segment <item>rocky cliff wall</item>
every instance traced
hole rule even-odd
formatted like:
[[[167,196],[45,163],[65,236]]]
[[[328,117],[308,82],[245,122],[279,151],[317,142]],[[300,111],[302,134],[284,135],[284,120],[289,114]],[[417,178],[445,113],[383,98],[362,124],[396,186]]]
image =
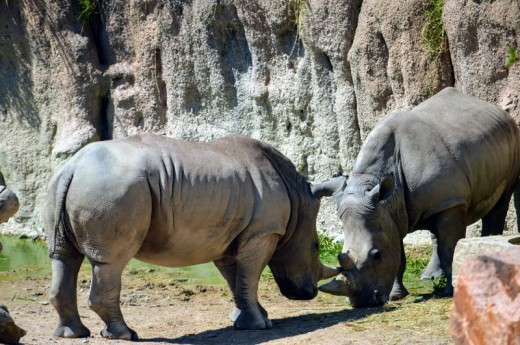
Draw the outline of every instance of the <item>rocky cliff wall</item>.
[[[436,13],[435,5],[439,0],[405,0],[396,2],[373,0],[257,0],[246,1],[218,0],[90,0],[96,6],[91,13],[79,16],[83,9],[78,0],[0,0],[0,176],[0,180],[16,192],[22,204],[15,223],[31,224],[40,229],[40,213],[45,201],[46,184],[54,171],[69,157],[88,142],[126,136],[143,130],[193,140],[208,140],[231,133],[240,133],[270,142],[288,156],[311,181],[321,181],[338,172],[349,173],[362,141],[378,119],[394,109],[409,109],[447,85],[452,85],[469,94],[497,104],[519,120],[520,63],[505,65],[506,58],[513,62],[515,49],[520,46],[520,4],[518,0],[447,0]],[[319,227],[333,231],[338,223],[332,203],[327,202],[321,214]]]

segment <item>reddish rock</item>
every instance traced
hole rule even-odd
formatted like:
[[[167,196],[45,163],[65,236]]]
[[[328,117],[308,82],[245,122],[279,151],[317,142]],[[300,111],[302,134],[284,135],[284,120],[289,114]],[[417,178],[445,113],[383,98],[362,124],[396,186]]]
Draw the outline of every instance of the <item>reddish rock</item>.
[[[504,344],[520,344],[520,246],[502,251],[496,254],[484,255],[468,258],[464,263],[461,268],[455,289],[450,322],[450,334],[454,337],[456,344]]]

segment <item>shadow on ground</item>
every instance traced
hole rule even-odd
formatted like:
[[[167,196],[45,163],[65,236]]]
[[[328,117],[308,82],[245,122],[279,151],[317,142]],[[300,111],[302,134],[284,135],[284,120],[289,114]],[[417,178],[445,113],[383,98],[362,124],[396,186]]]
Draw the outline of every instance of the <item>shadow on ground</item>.
[[[374,314],[391,311],[395,307],[379,307],[367,309],[348,309],[325,313],[316,313],[271,320],[273,323],[273,328],[269,330],[257,331],[236,331],[231,327],[205,331],[197,334],[191,334],[171,339],[165,338],[158,338],[142,339],[139,341],[148,342],[156,342],[178,344],[220,344],[224,343],[229,344],[259,344],[270,341],[284,338],[288,338],[299,335],[330,327],[340,323],[358,320]]]

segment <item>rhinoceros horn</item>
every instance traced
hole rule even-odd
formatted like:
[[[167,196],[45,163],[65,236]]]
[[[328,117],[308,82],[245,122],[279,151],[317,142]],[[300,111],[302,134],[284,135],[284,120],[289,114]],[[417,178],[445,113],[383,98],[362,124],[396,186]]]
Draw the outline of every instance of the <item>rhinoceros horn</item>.
[[[340,265],[342,269],[346,270],[350,270],[355,268],[356,267],[356,263],[355,256],[353,252],[349,250],[348,252],[338,254],[338,260]]]
[[[322,275],[321,279],[327,279],[335,276],[339,274],[340,272],[340,270],[336,268],[335,268],[325,265],[322,264]]]
[[[343,274],[339,274],[335,279],[319,287],[319,290],[323,292],[335,295],[348,296],[352,295],[351,289],[351,285],[347,277]]]

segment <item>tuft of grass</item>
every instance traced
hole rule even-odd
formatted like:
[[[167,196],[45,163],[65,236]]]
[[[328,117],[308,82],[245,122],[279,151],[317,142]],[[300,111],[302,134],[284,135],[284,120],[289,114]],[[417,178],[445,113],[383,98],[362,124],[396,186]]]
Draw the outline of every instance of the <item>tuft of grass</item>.
[[[430,96],[434,94],[435,85],[441,68],[441,56],[447,51],[447,43],[446,36],[442,21],[442,13],[444,2],[444,0],[428,0],[430,9],[426,13],[426,21],[420,33],[421,44],[427,55],[427,79],[429,84],[429,92]]]
[[[426,21],[420,33],[422,46],[426,51],[430,60],[438,59],[442,53],[446,50],[445,32],[442,21],[442,11],[444,3],[444,0],[429,0],[430,9],[426,13]]]
[[[102,0],[79,0],[80,11],[79,15],[79,19],[84,22],[85,22],[89,21],[94,13],[99,10]]]
[[[509,69],[509,68],[513,66],[513,64],[517,62],[518,60],[517,47],[513,46],[508,46],[507,51],[507,57],[505,63],[505,67]]]
[[[299,42],[301,39],[303,31],[303,27],[302,22],[305,17],[307,9],[306,0],[290,0],[287,7],[288,15],[289,19],[296,28],[296,38],[293,47],[289,55],[291,57],[295,49],[297,49],[297,54],[299,54]]]
[[[293,24],[299,28],[300,30],[300,26],[304,17],[306,13],[306,1],[304,0],[291,0],[288,4],[288,15]]]

